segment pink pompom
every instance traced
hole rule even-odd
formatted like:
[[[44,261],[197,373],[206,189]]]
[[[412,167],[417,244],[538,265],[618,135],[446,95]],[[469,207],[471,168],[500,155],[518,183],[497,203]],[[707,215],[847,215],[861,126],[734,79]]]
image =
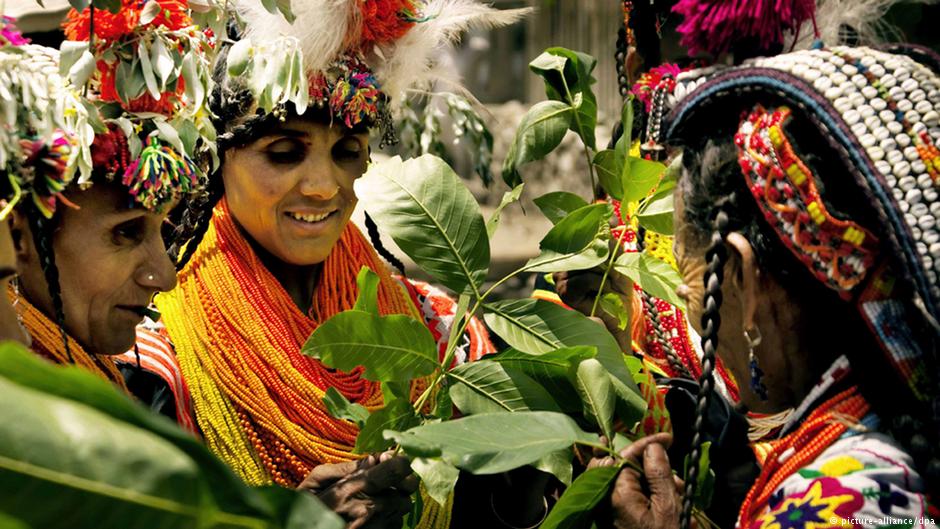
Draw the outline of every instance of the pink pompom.
[[[716,55],[729,49],[736,43],[743,41],[755,41],[764,49],[783,44],[785,32],[796,32],[805,21],[813,18],[815,11],[815,0],[680,0],[673,8],[673,12],[682,15],[684,19],[677,29],[682,36],[681,43],[692,55],[705,51]]]

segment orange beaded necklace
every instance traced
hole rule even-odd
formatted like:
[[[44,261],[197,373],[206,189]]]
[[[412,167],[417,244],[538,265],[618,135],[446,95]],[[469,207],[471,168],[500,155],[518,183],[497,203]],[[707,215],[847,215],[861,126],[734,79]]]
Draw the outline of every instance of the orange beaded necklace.
[[[21,296],[17,299],[12,287],[8,287],[7,294],[11,301],[15,302],[23,323],[32,340],[31,349],[39,355],[59,364],[69,364],[70,360],[66,352],[59,326],[33,305]],[[68,341],[72,363],[113,383],[126,393],[129,393],[123,378],[112,359],[106,355],[93,355],[86,352],[82,346],[69,336]]]
[[[814,460],[834,442],[847,431],[850,424],[858,424],[871,407],[860,394],[857,387],[853,386],[823,403],[810,414],[797,430],[778,440],[762,443],[758,455],[762,460],[762,468],[759,477],[749,491],[739,511],[739,527],[748,527],[751,521],[761,514],[776,490],[784,480]]]
[[[208,445],[249,483],[276,483],[295,487],[315,465],[356,459],[352,451],[358,431],[352,423],[332,418],[321,402],[326,389],[332,386],[352,401],[375,410],[383,405],[380,385],[361,378],[359,369],[346,373],[333,371],[300,353],[301,346],[320,322],[341,311],[352,308],[357,295],[356,278],[361,266],[368,266],[380,276],[378,303],[381,313],[417,314],[417,310],[356,227],[350,223],[322,267],[309,316],[301,312],[275,277],[263,265],[233,221],[224,199],[215,210],[212,225],[187,267],[180,274],[176,290],[158,296],[157,301],[193,397],[197,420]]]

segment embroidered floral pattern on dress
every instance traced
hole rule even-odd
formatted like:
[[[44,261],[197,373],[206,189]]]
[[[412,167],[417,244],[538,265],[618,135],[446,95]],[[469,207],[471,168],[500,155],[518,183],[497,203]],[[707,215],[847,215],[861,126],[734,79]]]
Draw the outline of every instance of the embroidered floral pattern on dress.
[[[788,496],[775,508],[758,519],[751,525],[751,529],[793,529],[835,527],[841,527],[840,523],[832,524],[831,521],[850,518],[864,503],[864,499],[859,492],[842,486],[838,479],[830,478],[820,478],[811,482],[810,486],[802,493]]]

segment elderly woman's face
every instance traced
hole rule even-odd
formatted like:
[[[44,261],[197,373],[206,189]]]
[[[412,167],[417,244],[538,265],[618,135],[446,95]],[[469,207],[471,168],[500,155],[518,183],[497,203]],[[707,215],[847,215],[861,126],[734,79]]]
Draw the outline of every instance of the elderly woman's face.
[[[135,342],[135,327],[143,318],[145,309],[156,292],[171,290],[176,284],[175,268],[167,255],[161,232],[167,214],[129,207],[127,190],[117,185],[96,184],[87,190],[71,193],[68,198],[80,208],[60,206],[53,242],[55,260],[58,271],[67,333],[94,354],[119,354],[128,350]],[[53,304],[43,273],[41,261],[22,215],[18,213],[20,227],[18,256],[21,273],[21,293],[48,316],[54,316]]]
[[[353,212],[357,201],[352,184],[365,171],[368,160],[368,138],[366,133],[354,133],[339,126],[332,126],[292,117],[274,130],[243,148],[227,152],[223,172],[225,194],[231,214],[247,235],[270,254],[286,263],[294,265],[313,265],[324,261],[340,237]]]

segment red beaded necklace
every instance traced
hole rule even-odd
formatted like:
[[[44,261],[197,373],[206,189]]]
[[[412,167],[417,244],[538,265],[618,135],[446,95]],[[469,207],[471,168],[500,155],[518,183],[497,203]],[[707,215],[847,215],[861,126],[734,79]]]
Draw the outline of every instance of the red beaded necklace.
[[[761,514],[768,504],[770,498],[783,481],[797,471],[813,461],[834,442],[848,430],[849,425],[859,423],[861,419],[869,410],[869,405],[859,393],[858,388],[854,386],[825,401],[812,412],[796,431],[778,440],[769,442],[770,449],[760,454],[765,455],[761,472],[757,480],[751,488],[739,512],[739,527],[746,527],[749,522]]]

